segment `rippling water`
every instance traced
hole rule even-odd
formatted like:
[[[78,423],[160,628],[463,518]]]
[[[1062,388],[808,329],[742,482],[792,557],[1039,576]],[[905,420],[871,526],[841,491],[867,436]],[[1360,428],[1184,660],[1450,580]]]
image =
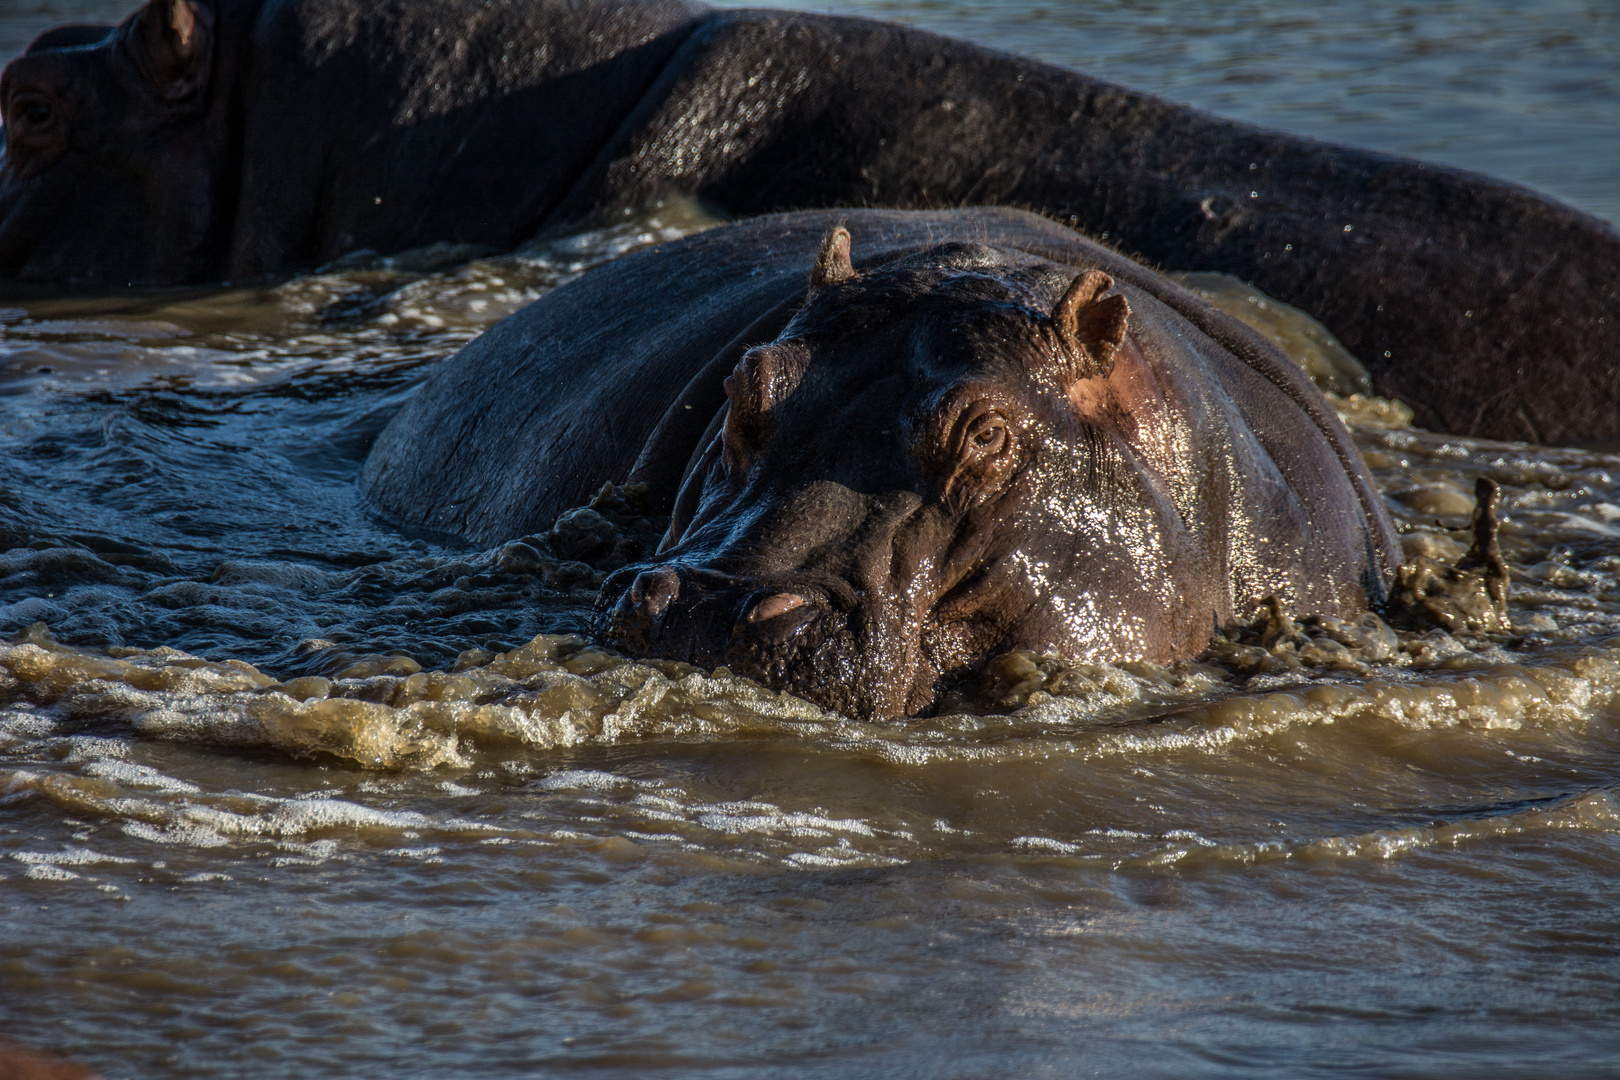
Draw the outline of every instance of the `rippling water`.
[[[1074,666],[1054,657],[1005,657],[969,711],[902,725],[862,724],[716,672],[625,661],[578,638],[599,574],[658,531],[626,489],[518,549],[475,550],[382,527],[356,501],[352,481],[371,438],[433,363],[496,319],[594,263],[710,223],[696,208],[673,204],[610,228],[471,263],[435,250],[254,289],[0,300],[0,806],[0,1032],[124,1076],[399,1075],[1003,1076],[1619,1075],[1620,699],[1620,456],[1452,438],[1410,429],[1396,404],[1339,400],[1415,555],[1459,555],[1479,475],[1503,485],[1503,549],[1514,571],[1513,632],[1487,637],[1320,623],[1272,650],[1234,644],[1178,668]],[[1238,6],[1216,17],[1169,4],[1040,9],[893,2],[864,9],[1039,54],[1266,123],[1458,160],[1540,184],[1530,167],[1559,173],[1566,197],[1614,217],[1614,17],[1609,8]],[[0,18],[0,44],[14,50],[37,26],[109,7],[58,2]],[[1489,157],[1512,141],[1494,121],[1523,114],[1533,137],[1517,163]],[[1259,307],[1227,282],[1196,281],[1239,310]],[[1408,89],[1359,92],[1370,70]],[[1608,141],[1568,136],[1599,116]],[[1369,134],[1342,128],[1359,100]]]

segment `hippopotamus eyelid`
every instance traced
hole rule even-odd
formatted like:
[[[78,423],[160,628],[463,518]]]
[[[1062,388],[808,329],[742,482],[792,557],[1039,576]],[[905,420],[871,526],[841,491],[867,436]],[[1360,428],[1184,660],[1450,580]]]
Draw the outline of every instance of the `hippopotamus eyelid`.
[[[67,150],[71,109],[58,96],[36,86],[27,86],[14,90],[8,85],[0,87],[4,94],[5,125],[0,135],[0,145],[6,148],[6,169],[19,179],[31,178],[50,166]]]
[[[44,128],[63,118],[63,113],[53,96],[43,91],[29,87],[17,91],[8,96],[5,111],[10,121],[5,126],[18,136],[31,133],[29,129]]]
[[[988,452],[994,446],[997,450],[1006,437],[1006,425],[998,413],[991,413],[975,418],[968,426],[969,440],[974,447]]]
[[[972,465],[992,459],[1004,453],[1012,444],[1015,427],[1006,412],[995,402],[979,400],[971,403],[959,412],[946,437],[947,450],[959,468],[964,465]]]
[[[54,109],[50,103],[41,99],[24,100],[18,107],[23,118],[32,126],[42,126],[50,121],[54,114]]]

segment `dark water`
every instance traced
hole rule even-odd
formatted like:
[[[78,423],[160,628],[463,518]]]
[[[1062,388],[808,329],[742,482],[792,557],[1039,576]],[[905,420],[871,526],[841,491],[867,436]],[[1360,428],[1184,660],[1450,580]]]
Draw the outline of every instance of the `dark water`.
[[[609,229],[462,266],[422,256],[255,289],[120,298],[6,300],[0,319],[0,634],[19,636],[0,648],[0,1034],[65,1052],[113,1076],[1062,1076],[1620,1076],[1620,636],[1620,457],[1435,436],[1408,428],[1398,405],[1339,401],[1415,553],[1456,555],[1478,475],[1503,485],[1514,632],[1491,639],[1340,626],[1296,650],[1180,666],[1073,667],[1051,657],[1007,661],[1004,711],[897,725],[861,724],[718,673],[624,662],[566,634],[580,628],[602,560],[576,532],[542,538],[552,557],[533,565],[386,528],[356,503],[352,482],[370,439],[433,363],[485,326],[590,264],[711,222],[677,203]],[[862,8],[1044,56],[1252,120],[1491,169],[1615,217],[1616,16],[1609,6],[1311,5],[1015,7],[893,4]],[[117,7],[56,3],[0,9],[0,47],[12,52],[40,26]],[[636,507],[608,498],[583,533],[639,536]]]

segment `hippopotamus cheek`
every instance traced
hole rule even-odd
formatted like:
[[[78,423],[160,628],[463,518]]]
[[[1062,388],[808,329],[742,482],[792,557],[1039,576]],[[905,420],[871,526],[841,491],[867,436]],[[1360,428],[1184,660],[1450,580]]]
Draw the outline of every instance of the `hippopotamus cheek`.
[[[922,652],[919,634],[911,633],[898,624],[883,623],[866,612],[858,623],[854,620],[842,626],[814,626],[810,639],[816,644],[790,674],[785,687],[828,708],[853,716],[870,719],[891,719],[920,714],[933,703],[937,673]]]
[[[8,166],[0,169],[0,277],[15,278],[23,276],[25,270],[33,260],[40,245],[40,220],[50,215],[51,192],[38,183],[17,179]]]
[[[0,278],[16,278],[27,259],[30,248],[11,208],[0,202]]]

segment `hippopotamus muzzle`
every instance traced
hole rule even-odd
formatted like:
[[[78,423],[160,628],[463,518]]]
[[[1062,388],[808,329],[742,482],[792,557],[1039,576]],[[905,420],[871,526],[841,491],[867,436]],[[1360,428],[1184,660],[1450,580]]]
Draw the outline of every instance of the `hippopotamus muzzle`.
[[[798,688],[805,678],[824,673],[836,664],[839,648],[851,638],[850,627],[857,608],[855,591],[843,581],[797,577],[768,580],[679,564],[665,564],[650,568],[640,565],[620,569],[603,582],[600,627],[604,639],[629,654],[680,660],[705,667],[725,666],[738,673],[788,689]]]
[[[636,566],[617,571],[604,582],[603,596],[619,596],[608,612],[607,634],[636,649],[649,649],[666,640],[673,643],[701,628],[709,641],[725,639],[740,647],[756,644],[779,646],[799,636],[832,606],[821,591],[804,584],[777,583],[767,586],[715,571],[666,565],[648,569]]]

